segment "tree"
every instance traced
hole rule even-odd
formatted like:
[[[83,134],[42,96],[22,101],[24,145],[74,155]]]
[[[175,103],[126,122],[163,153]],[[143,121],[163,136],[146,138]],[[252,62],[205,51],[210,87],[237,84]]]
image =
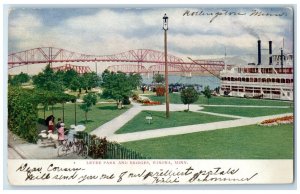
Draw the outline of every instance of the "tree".
[[[70,69],[64,72],[63,80],[64,84],[67,88],[72,89],[70,88],[69,88],[71,81],[79,77],[78,73],[73,69]]]
[[[94,88],[99,86],[100,84],[100,80],[101,80],[99,76],[94,72],[89,72],[91,73],[85,73],[83,74],[83,78],[85,81],[86,82],[85,85],[86,88],[83,89],[86,89],[91,90],[91,88]]]
[[[132,84],[132,88],[136,88],[140,86],[142,83],[142,78],[140,74],[134,74],[130,73],[128,77],[130,85],[131,84]]]
[[[35,76],[33,76],[33,82],[36,87],[36,88],[44,90],[51,91],[61,92],[64,90],[64,86],[62,82],[57,76],[55,72],[50,68],[50,65],[47,65],[45,69],[37,75]]]
[[[123,99],[128,97],[132,94],[132,90],[134,90],[137,86],[138,81],[133,82],[131,78],[124,73],[122,72],[116,72],[118,73],[107,71],[109,70],[105,70],[102,74],[102,84],[103,90],[102,97],[108,99],[113,99],[117,101],[117,105],[120,109],[122,106],[122,101]]]
[[[44,120],[46,116],[45,114],[46,110],[47,107],[51,106],[52,108],[52,114],[54,114],[53,105],[56,105],[54,104],[58,103],[58,95],[57,93],[53,91],[49,91],[40,89],[37,89],[34,91],[35,101],[38,103],[43,105],[44,109]]]
[[[85,123],[87,123],[87,114],[91,109],[92,106],[96,104],[97,100],[97,96],[96,95],[92,93],[88,93],[88,94],[84,96],[83,100],[83,104],[79,106],[81,107],[80,108],[85,112]]]
[[[192,87],[188,87],[188,88],[182,90],[181,95],[181,100],[183,103],[188,105],[188,112],[189,110],[189,105],[197,101],[199,96],[198,95],[197,91]]]
[[[67,101],[72,101],[77,98],[76,97],[72,95],[66,94],[62,92],[48,91],[47,90],[35,89],[33,95],[35,97],[35,101],[39,104],[42,104],[44,108],[44,120],[46,116],[45,114],[46,108],[50,106],[52,107],[52,114],[54,114],[53,105],[58,104],[56,103],[61,103],[63,108],[63,117],[64,115],[64,103],[69,102]]]
[[[62,118],[64,122],[64,114],[65,116],[64,111],[64,105],[65,103],[70,101],[72,102],[76,101],[76,97],[75,96],[63,93],[59,94],[57,96],[57,103],[61,103],[62,105],[62,112],[63,110],[62,114]]]
[[[165,80],[164,76],[161,74],[155,74],[153,77],[153,82],[156,83],[163,83]]]
[[[209,86],[206,86],[204,89],[203,93],[204,95],[207,99],[208,105],[209,103],[209,99],[212,97],[211,92]]]
[[[23,83],[25,83],[29,81],[30,80],[30,76],[28,74],[21,72],[21,73],[12,77],[13,76],[9,76],[9,82],[10,84],[15,86],[20,85]]]
[[[79,92],[81,88],[81,84],[79,78],[80,77],[73,77],[73,78],[70,83],[68,87],[70,90],[71,88],[71,90],[76,92],[78,90]],[[80,95],[80,92],[79,93]]]
[[[70,83],[65,84],[67,83],[64,82],[65,72],[61,70],[59,70],[54,73],[56,78],[59,82],[63,84],[64,88],[68,88],[68,84]]]

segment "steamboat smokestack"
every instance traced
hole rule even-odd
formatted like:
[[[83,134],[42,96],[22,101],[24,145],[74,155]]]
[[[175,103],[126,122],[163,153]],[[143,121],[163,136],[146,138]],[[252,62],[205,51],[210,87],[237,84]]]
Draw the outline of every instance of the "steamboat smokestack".
[[[261,65],[261,40],[259,40],[257,41],[258,45],[258,61],[257,65]]]
[[[272,41],[269,41],[269,65],[272,65]]]
[[[284,58],[283,53],[283,49],[281,48],[280,60],[281,62],[281,71],[283,68],[283,56]]]

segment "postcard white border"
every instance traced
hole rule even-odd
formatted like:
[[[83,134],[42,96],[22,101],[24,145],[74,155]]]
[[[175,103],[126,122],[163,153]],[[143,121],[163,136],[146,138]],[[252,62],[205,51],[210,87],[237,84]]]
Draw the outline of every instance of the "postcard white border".
[[[9,182],[13,185],[156,185],[215,184],[288,184],[293,183],[293,160],[95,160],[91,159],[83,160],[10,160],[8,162],[8,174]]]
[[[6,164],[11,163],[16,163],[9,160],[7,158],[7,141],[4,139],[3,150],[2,148],[0,153],[4,155],[5,156],[1,159],[4,165],[0,168],[2,172],[7,172]],[[37,3],[42,3],[36,0],[16,1],[15,0],[9,1],[5,0],[2,4],[6,4],[10,3],[13,4],[15,3],[20,4],[24,4],[24,3],[28,4]],[[69,2],[63,0],[57,1],[59,0],[56,0],[52,1],[45,1],[49,6],[49,3],[64,4],[68,3]],[[7,59],[6,55],[2,55],[3,53],[7,55],[7,48],[4,47],[1,53],[1,57],[3,59]],[[7,76],[5,76],[6,71],[7,72],[3,66],[3,70],[0,75],[4,78],[3,83],[5,83]],[[296,25],[295,28],[295,53],[299,54],[297,51],[297,45],[296,41],[298,42],[296,31]],[[297,144],[295,146],[296,150],[295,151],[295,167],[294,172],[298,171],[297,170],[297,162],[296,158],[298,149],[296,148]],[[2,179],[5,187],[5,183],[7,184],[7,173],[3,173],[3,177],[0,178]],[[1,113],[1,118],[0,116],[1,122],[3,123],[3,127],[7,125],[3,122],[2,116],[6,110],[4,105],[4,107],[0,106],[4,112]],[[229,0],[226,4],[235,3],[242,5],[245,3],[241,2]],[[6,29],[4,27],[4,33],[2,30],[1,34],[2,32],[4,36],[4,46],[7,46],[7,42],[5,39],[5,35],[7,35],[5,32]],[[6,101],[6,95],[4,92],[1,96],[2,103]],[[254,3],[258,4],[262,2],[260,1],[256,0],[255,1],[245,2],[246,3]],[[290,3],[297,4],[297,1],[293,1],[287,0],[289,1],[284,1],[284,3]],[[278,0],[274,0],[271,4],[278,3],[282,3],[282,1]],[[180,4],[183,2],[179,1],[172,1],[172,4]],[[297,17],[297,19],[295,18],[298,25],[299,18],[295,9],[295,13]],[[7,136],[5,130],[3,130],[3,137],[5,138]],[[114,1],[106,1],[106,4],[113,4]],[[160,2],[162,1],[150,1],[156,4],[162,3]],[[3,18],[3,14],[1,14],[1,23],[3,27]],[[294,136],[295,140],[298,136],[296,128],[295,130],[295,138]],[[73,3],[83,3],[80,1],[74,0]],[[3,88],[6,87],[6,83],[1,85],[3,92]],[[91,4],[91,0],[87,0],[84,4],[89,3]],[[191,1],[185,1],[184,5],[185,4],[187,4]],[[297,89],[294,96],[298,97],[297,93]],[[192,3],[202,3],[200,2],[192,1]],[[295,104],[295,108],[297,111],[297,104]],[[92,5],[93,3],[97,3],[99,2],[92,1]],[[165,4],[171,3],[169,2],[163,2]],[[140,3],[134,1],[135,4]],[[296,188],[295,185],[295,181],[294,184],[294,189]],[[223,2],[217,1],[218,2],[224,4]],[[295,129],[297,126],[295,122],[295,124]],[[297,173],[296,172],[295,177],[297,177]],[[264,3],[271,3],[269,2],[263,2]],[[295,72],[298,71],[297,67]],[[295,117],[297,117],[297,114],[295,114]],[[211,3],[215,2],[216,1],[212,1]],[[7,189],[7,185],[6,186],[5,188]],[[24,162],[23,160],[20,161]],[[245,188],[247,188],[246,185]],[[246,162],[248,161],[243,161]],[[26,187],[29,188],[31,187]]]

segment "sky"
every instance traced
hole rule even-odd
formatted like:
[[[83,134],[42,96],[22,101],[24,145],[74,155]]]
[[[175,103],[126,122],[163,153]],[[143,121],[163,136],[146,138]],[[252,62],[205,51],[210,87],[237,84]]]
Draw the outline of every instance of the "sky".
[[[80,53],[100,55],[114,54],[136,49],[149,49],[163,51],[163,42],[162,17],[166,12],[169,18],[168,41],[168,52],[185,60],[189,57],[197,59],[218,59],[224,57],[226,48],[227,59],[232,59],[231,63],[240,63],[257,62],[257,40],[261,39],[263,49],[268,49],[268,41],[273,40],[273,53],[278,55],[284,42],[285,53],[293,53],[293,9],[286,7],[223,7],[161,8],[163,7],[150,8],[145,6],[140,8],[103,8],[99,7],[83,8],[44,8],[22,8],[18,7],[10,9],[8,19],[8,52],[11,53],[39,47],[57,47]],[[263,55],[267,54],[268,50],[263,50]]]

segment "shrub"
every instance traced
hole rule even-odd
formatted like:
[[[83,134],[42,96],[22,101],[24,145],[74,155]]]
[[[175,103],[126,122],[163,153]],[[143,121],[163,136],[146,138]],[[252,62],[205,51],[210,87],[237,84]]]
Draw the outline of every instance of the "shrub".
[[[135,101],[139,99],[139,95],[135,93],[132,95],[132,99]]]
[[[157,86],[156,89],[156,95],[159,96],[164,96],[165,92],[165,87],[163,86]]]
[[[147,101],[149,102],[144,102],[143,105],[158,105],[162,104],[158,101]]]
[[[144,99],[143,98],[142,103],[150,103],[150,100],[148,99]]]
[[[193,88],[192,87],[188,87],[188,88],[182,90],[181,95],[181,100],[183,103],[188,105],[188,107],[187,111],[189,111],[189,104],[191,104],[197,101],[199,96],[198,95],[197,91]]]
[[[33,95],[33,90],[25,89],[18,87],[9,86],[8,89],[8,128],[14,133],[25,139],[30,142],[35,143],[37,140],[37,120],[38,116],[37,101],[34,94]]]
[[[107,142],[106,138],[100,138],[95,135],[92,135],[90,140],[89,149],[89,156],[90,156],[95,159],[104,159],[107,151]]]
[[[273,125],[284,124],[293,123],[293,121],[294,117],[292,116],[286,116],[278,118],[277,118],[265,120],[258,124],[260,125],[273,126]]]
[[[130,105],[131,103],[129,99],[129,97],[124,97],[122,101],[122,104],[125,105]]]

